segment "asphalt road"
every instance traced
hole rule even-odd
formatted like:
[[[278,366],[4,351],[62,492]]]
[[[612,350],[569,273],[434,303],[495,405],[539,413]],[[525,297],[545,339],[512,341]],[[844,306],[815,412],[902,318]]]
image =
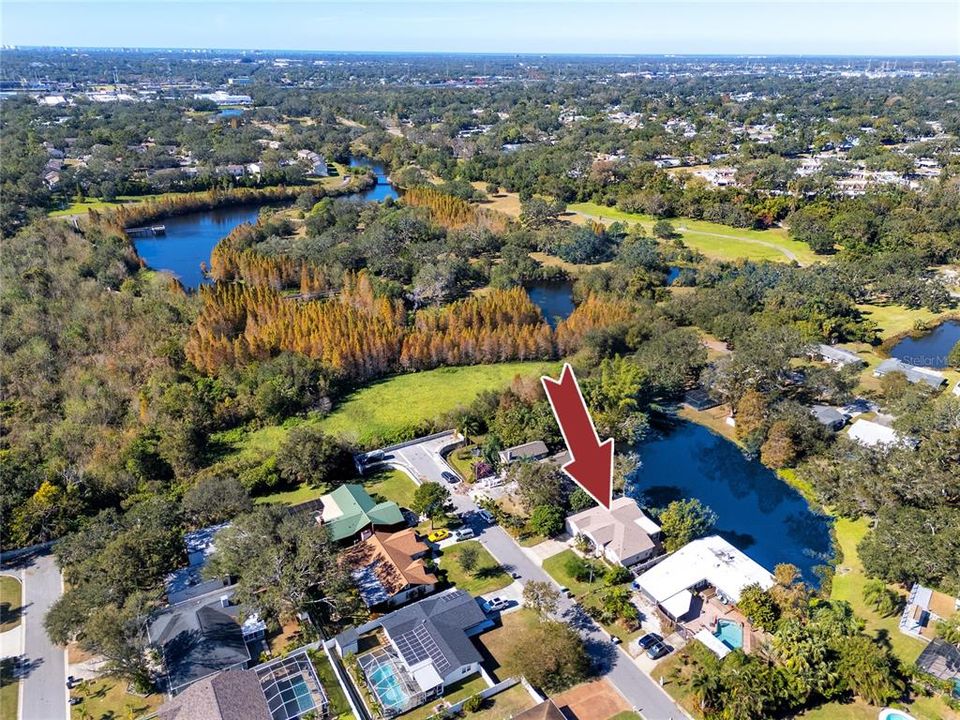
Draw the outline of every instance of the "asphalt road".
[[[31,564],[22,568],[24,614],[23,618],[25,671],[21,680],[20,699],[20,720],[68,720],[65,651],[50,641],[43,626],[43,619],[48,609],[62,594],[61,575],[52,553],[34,558]]]
[[[589,652],[602,675],[610,680],[631,705],[640,712],[646,720],[681,720],[687,716],[652,679],[637,666],[624,650],[610,642],[608,638],[574,601],[562,597],[558,613],[561,618],[576,628],[584,638]],[[508,534],[498,526],[488,526],[480,531],[477,538],[507,570],[519,573],[522,582],[530,580],[544,581],[556,585],[555,581],[541,568],[531,560]]]
[[[562,598],[558,615],[577,629],[584,638],[589,652],[599,670],[646,720],[680,720],[689,717],[656,683],[636,665],[624,650],[610,642],[609,638],[575,602],[567,598]],[[452,498],[457,514],[466,513],[465,521],[477,531],[477,538],[505,569],[519,574],[521,583],[530,580],[544,581],[556,585],[555,581],[523,551],[513,538],[498,526],[487,526],[475,513],[478,508],[468,496],[457,492],[462,486],[455,488],[442,481],[441,472],[450,469],[437,453],[438,447],[447,443],[435,440],[404,447],[384,458],[388,464],[393,460],[399,460],[419,477],[446,485],[453,491]]]

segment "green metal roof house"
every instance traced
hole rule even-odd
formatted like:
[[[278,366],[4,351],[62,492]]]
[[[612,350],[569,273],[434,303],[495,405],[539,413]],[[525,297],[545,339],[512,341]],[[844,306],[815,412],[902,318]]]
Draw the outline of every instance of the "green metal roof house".
[[[320,499],[323,507],[320,519],[321,524],[328,529],[332,540],[338,542],[350,539],[362,539],[373,531],[374,527],[388,528],[405,524],[405,520],[398,505],[391,501],[376,503],[360,484],[344,484]]]

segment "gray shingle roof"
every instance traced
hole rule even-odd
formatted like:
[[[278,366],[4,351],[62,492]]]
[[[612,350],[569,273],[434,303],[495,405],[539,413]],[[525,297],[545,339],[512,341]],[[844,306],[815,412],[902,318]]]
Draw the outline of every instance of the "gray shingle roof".
[[[481,655],[466,634],[469,629],[486,621],[486,616],[474,598],[465,591],[453,590],[414,603],[384,616],[381,623],[383,628],[400,651],[408,665],[413,665],[429,656],[438,670],[443,676],[452,668],[482,661]]]
[[[219,592],[166,608],[153,619],[148,630],[150,640],[162,650],[167,672],[165,682],[167,692],[177,693],[186,686],[219,671],[244,665],[250,661],[250,655],[243,638],[243,632],[236,618],[238,607],[222,607]]]

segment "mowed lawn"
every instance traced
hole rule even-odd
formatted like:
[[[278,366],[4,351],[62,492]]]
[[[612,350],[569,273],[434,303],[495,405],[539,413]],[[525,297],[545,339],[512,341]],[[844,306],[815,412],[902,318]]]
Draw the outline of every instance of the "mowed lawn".
[[[554,362],[513,362],[498,364],[440,368],[423,372],[398,375],[379,381],[354,392],[339,403],[331,414],[323,418],[292,419],[280,425],[269,426],[249,433],[231,432],[220,436],[221,441],[242,453],[262,454],[274,452],[292,428],[307,424],[339,436],[362,447],[368,447],[382,438],[397,437],[406,432],[412,436],[416,427],[426,421],[436,419],[460,406],[469,405],[482,391],[504,389],[517,375],[532,376],[555,372],[560,365]]]
[[[0,575],[0,632],[8,631],[20,625],[22,609],[22,587],[18,579],[8,575]]]
[[[138,718],[151,714],[166,700],[162,694],[156,693],[143,697],[126,693],[126,682],[107,678],[100,678],[86,681],[71,692],[71,697],[79,697],[82,701],[77,705],[72,706],[70,711],[72,720],[82,720],[90,718],[94,720],[116,720],[120,718]]]
[[[732,227],[716,223],[688,218],[673,218],[669,220],[681,236],[685,244],[712,258],[732,261],[739,258],[788,262],[795,259],[803,265],[825,260],[824,256],[818,256],[804,243],[791,239],[786,230],[779,228],[759,231]],[[639,223],[649,233],[657,219],[649,215],[630,213],[593,203],[578,203],[568,206],[568,210],[588,217],[606,220]]]
[[[479,595],[495,591],[508,586],[513,582],[511,577],[479,542],[470,540],[451,545],[444,549],[438,562],[440,569],[446,573],[447,582],[473,595]],[[459,557],[465,547],[474,547],[478,549],[478,556],[476,567],[469,573],[462,568],[459,562]]]
[[[868,532],[869,527],[866,518],[854,521],[843,518],[837,518],[835,525],[837,541],[843,557],[842,563],[838,567],[833,580],[831,599],[848,601],[857,615],[865,619],[867,632],[875,636],[887,636],[895,653],[907,665],[913,663],[927,644],[903,634],[898,630],[899,613],[886,617],[882,617],[863,601],[863,589],[868,579],[857,553],[857,545]]]

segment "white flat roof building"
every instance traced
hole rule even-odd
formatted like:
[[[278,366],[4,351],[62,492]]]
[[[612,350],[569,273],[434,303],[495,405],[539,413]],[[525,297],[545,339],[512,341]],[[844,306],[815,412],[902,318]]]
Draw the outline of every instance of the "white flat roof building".
[[[739,600],[742,589],[750,584],[758,584],[766,590],[774,585],[774,579],[771,573],[721,537],[714,534],[691,542],[637,578],[636,584],[648,597],[665,608],[683,614],[690,605],[690,590],[712,585],[724,597],[735,603]]]
[[[894,429],[872,421],[858,418],[849,428],[848,437],[863,446],[870,447],[885,446],[889,447],[900,446],[915,446],[916,442],[903,436]]]

